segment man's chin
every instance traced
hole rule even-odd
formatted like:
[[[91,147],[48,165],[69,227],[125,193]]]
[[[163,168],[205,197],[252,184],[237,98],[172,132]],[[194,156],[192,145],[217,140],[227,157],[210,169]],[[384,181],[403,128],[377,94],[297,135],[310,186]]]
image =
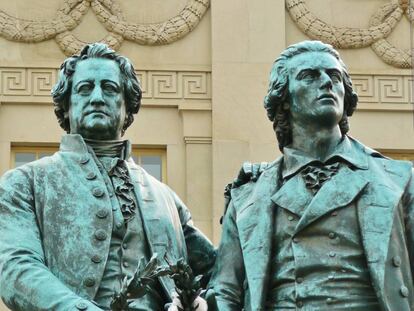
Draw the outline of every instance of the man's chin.
[[[82,129],[82,133],[81,135],[85,138],[101,140],[100,139],[106,140],[104,139],[111,139],[110,137],[112,132],[114,132],[112,128],[112,127],[105,123],[100,123],[96,122],[96,123],[86,126]]]

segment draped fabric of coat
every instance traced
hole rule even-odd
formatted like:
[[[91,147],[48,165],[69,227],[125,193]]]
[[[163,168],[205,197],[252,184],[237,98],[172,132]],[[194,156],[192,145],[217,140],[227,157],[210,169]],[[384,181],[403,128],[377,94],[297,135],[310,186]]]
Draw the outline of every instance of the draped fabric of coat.
[[[361,157],[363,165],[361,169],[352,170],[348,168],[342,170],[323,186],[308,207],[312,207],[312,213],[305,213],[298,226],[306,224],[310,225],[319,218],[337,209],[356,204],[361,238],[373,287],[382,311],[407,311],[414,310],[414,289],[413,280],[414,258],[414,180],[411,162],[391,160],[383,157],[376,152],[349,138],[354,149]],[[275,207],[289,208],[289,204],[294,204],[296,193],[286,193],[278,184],[282,162],[282,157],[267,166],[256,182],[252,181],[231,190],[231,200],[224,218],[222,238],[212,279],[211,286],[215,293],[218,310],[223,311],[253,311],[264,310],[271,267],[272,238],[274,230],[274,215]]]
[[[40,310],[100,310],[91,302],[97,292],[104,271],[106,260],[94,263],[92,259],[95,255],[108,255],[113,222],[111,205],[108,191],[93,154],[89,153],[83,139],[78,135],[65,135],[62,140],[60,151],[51,156],[19,167],[6,173],[0,180],[0,290],[1,296],[6,305],[13,310],[35,311]],[[143,224],[151,253],[157,253],[161,260],[164,254],[173,262],[182,257],[188,261],[197,274],[208,274],[214,262],[215,251],[211,243],[197,229],[193,227],[189,211],[173,191],[148,174],[130,159],[127,164],[143,220]],[[167,296],[174,290],[173,280],[163,276],[160,280]]]

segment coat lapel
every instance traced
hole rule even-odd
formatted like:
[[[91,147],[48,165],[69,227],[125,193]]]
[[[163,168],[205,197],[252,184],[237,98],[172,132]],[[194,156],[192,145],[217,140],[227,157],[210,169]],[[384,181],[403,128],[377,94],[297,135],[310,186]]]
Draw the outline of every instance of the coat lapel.
[[[271,198],[271,199],[276,205],[285,209],[295,214],[299,217],[301,216],[305,208],[309,203],[312,199],[312,194],[308,191],[298,191],[298,189],[305,189],[305,185],[303,179],[294,177],[288,180]]]
[[[279,165],[277,163],[263,172],[256,184],[248,184],[232,190],[233,203],[237,211],[237,223],[241,246],[245,263],[246,276],[251,294],[251,310],[262,310],[263,304],[266,297],[266,288],[269,272],[269,264],[271,256],[272,244],[272,238],[274,218],[274,205],[271,199],[272,194],[277,190],[277,184]],[[253,187],[248,197],[242,194],[246,190],[245,187]]]
[[[327,181],[317,193],[310,203],[306,208],[304,213],[297,225],[295,231],[297,233],[304,228],[318,219],[336,209],[349,205],[357,196],[366,185],[368,182],[363,176],[363,171],[361,170],[352,171],[348,166],[343,166],[339,171],[331,180]]]
[[[159,208],[159,204],[157,204],[157,199],[154,194],[154,190],[151,186],[145,172],[133,162],[128,162],[130,177],[131,175],[131,180],[134,185],[134,191],[138,202],[138,206],[141,213],[144,229],[148,242],[149,248],[151,252],[151,256],[156,253],[157,253],[159,261],[163,261],[164,256],[168,251],[168,255],[174,254],[167,242],[171,240],[168,236],[169,231],[168,228],[163,228],[164,224],[162,220],[165,216],[166,209]],[[168,277],[161,277],[160,280],[169,291],[175,287],[173,280]],[[180,258],[168,258],[174,262]]]
[[[379,167],[377,163],[368,171],[366,173],[370,181],[365,194],[360,199],[357,206],[362,240],[373,285],[381,300],[384,298],[384,284],[385,270],[392,228],[395,215],[395,211],[401,198],[404,189],[410,177],[411,171],[407,163],[383,160],[383,167]]]

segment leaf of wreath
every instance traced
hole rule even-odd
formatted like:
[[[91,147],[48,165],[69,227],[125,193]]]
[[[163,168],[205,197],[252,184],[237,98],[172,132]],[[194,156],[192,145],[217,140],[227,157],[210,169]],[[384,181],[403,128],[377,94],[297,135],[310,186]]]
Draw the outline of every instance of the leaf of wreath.
[[[395,67],[400,68],[412,68],[412,64],[411,62],[412,56],[410,50],[399,49],[390,43],[387,39],[383,38],[375,42],[371,45],[372,50],[386,63]],[[382,22],[393,9],[393,5],[394,6],[399,4],[388,4],[381,7],[373,16],[370,20],[370,26],[375,26],[382,23]],[[406,17],[412,22],[414,21],[414,10],[412,5],[411,7],[406,9],[405,12]]]
[[[88,9],[90,5],[88,1],[82,0],[69,0],[64,3],[57,13],[55,19],[48,21],[37,21],[29,20],[13,17],[1,10],[0,11],[0,35],[10,41],[27,42],[41,42],[53,38],[58,34],[75,28],[80,23],[81,19]]]
[[[142,24],[126,22],[123,18],[116,16],[110,6],[103,4],[109,1],[93,0],[92,8],[98,19],[105,27],[108,31],[112,31],[120,35],[125,39],[130,40],[143,45],[157,45],[168,44],[180,39],[186,35],[196,27],[209,7],[211,0],[190,0],[179,14],[162,23]]]
[[[403,10],[397,6],[399,5],[393,3],[394,11],[385,18],[381,24],[364,29],[343,27],[338,27],[328,24],[320,19],[310,12],[304,0],[286,0],[286,7],[292,18],[302,31],[311,38],[320,40],[330,44],[337,48],[358,48],[370,46],[371,44],[380,39],[387,37],[394,28],[403,15]]]
[[[78,39],[74,35],[69,32],[65,32],[58,35],[54,38],[65,55],[70,56],[74,55],[79,53],[80,51],[88,42],[83,41]],[[114,50],[118,50],[121,45],[123,41],[123,37],[113,32],[109,32],[104,38],[98,41],[106,44]]]

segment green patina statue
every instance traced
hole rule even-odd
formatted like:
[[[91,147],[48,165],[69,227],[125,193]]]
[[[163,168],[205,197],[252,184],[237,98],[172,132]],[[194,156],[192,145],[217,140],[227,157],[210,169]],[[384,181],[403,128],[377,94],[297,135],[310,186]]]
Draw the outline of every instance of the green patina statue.
[[[317,41],[306,41],[288,47],[275,62],[271,71],[268,93],[264,102],[268,117],[272,122],[283,156],[268,164],[245,164],[243,170],[252,177],[244,182],[234,182],[227,194],[228,204],[224,218],[222,238],[210,287],[214,290],[218,311],[305,310],[414,311],[414,286],[413,282],[414,260],[414,180],[411,162],[390,160],[347,135],[349,129],[348,118],[354,111],[358,100],[345,66],[338,54],[331,46]]]
[[[59,80],[52,91],[55,110],[60,125],[68,134],[63,136],[59,151],[53,155],[17,168],[6,173],[0,180],[0,291],[2,299],[11,310],[37,311],[46,310],[60,311],[75,310],[111,310],[119,294],[125,292],[128,310],[164,310],[165,304],[171,302],[174,289],[174,280],[168,277],[172,272],[155,274],[150,271],[140,279],[135,278],[138,270],[145,266],[153,267],[152,255],[156,253],[174,262],[188,263],[195,275],[204,275],[203,279],[196,278],[198,283],[205,286],[215,259],[215,251],[210,241],[193,226],[189,211],[172,190],[149,175],[130,158],[130,143],[120,138],[133,120],[133,116],[140,109],[141,90],[132,65],[128,59],[115,53],[105,45],[97,43],[85,46],[81,53],[65,60],[61,67]],[[145,283],[145,293],[132,292],[130,300],[126,288],[130,289],[131,282]],[[144,282],[147,275],[154,276],[154,282]]]

